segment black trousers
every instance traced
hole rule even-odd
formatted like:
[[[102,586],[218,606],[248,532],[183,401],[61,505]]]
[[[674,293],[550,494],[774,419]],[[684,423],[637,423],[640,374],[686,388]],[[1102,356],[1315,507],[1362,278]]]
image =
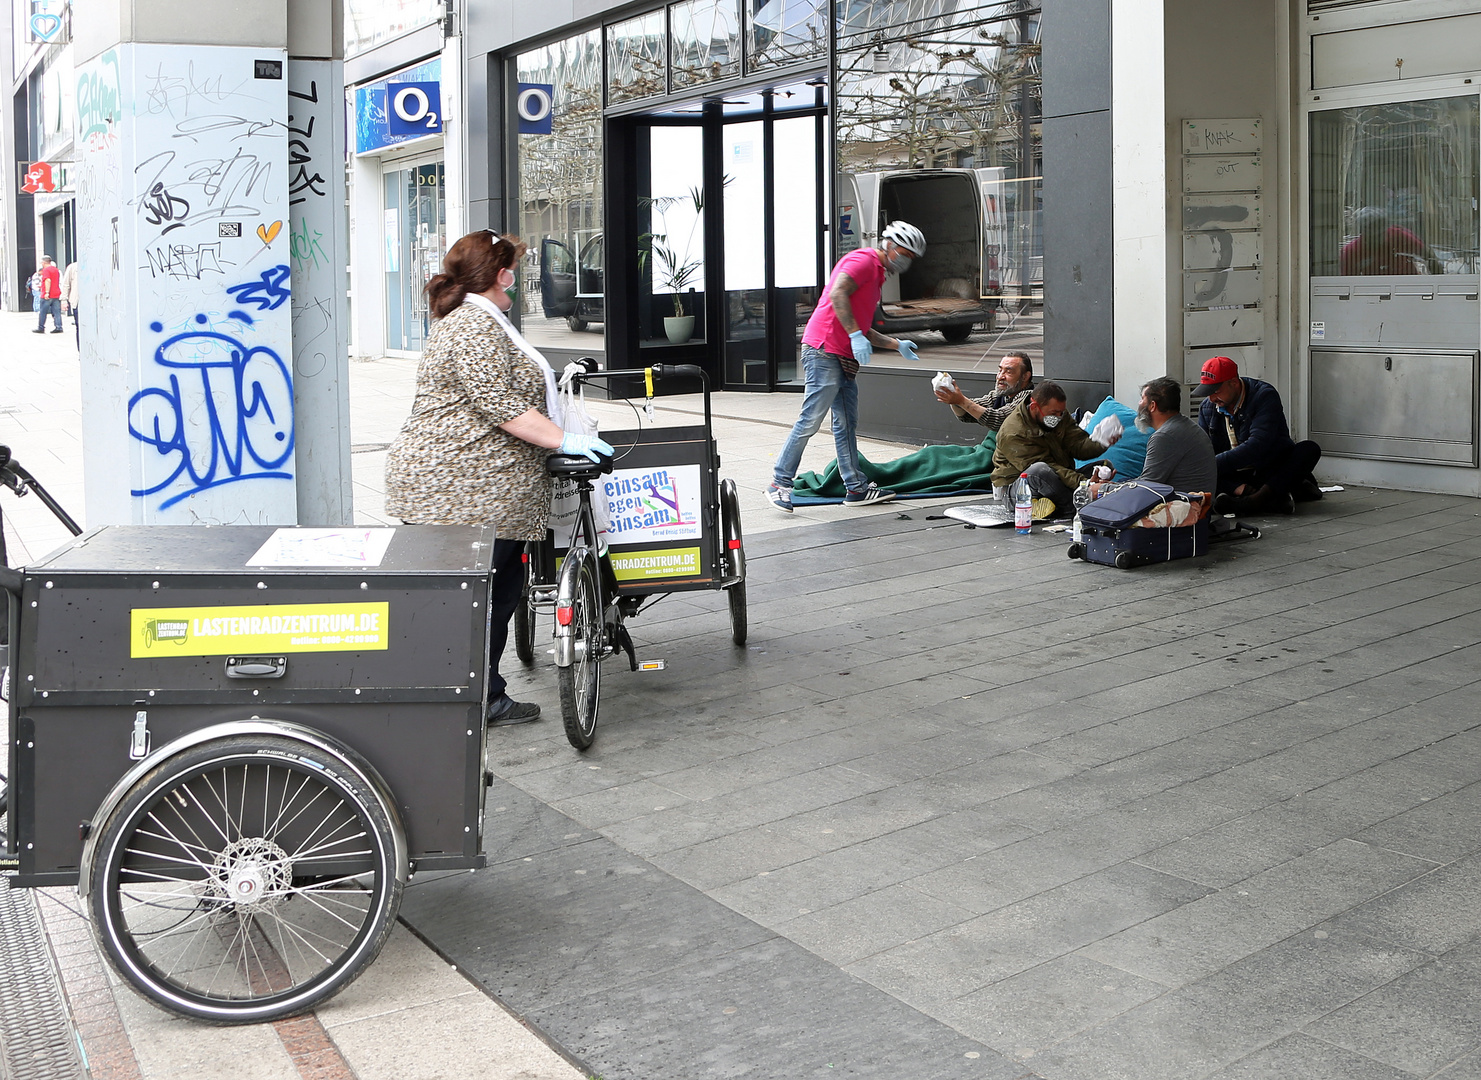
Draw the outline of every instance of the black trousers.
[[[1295,443],[1291,451],[1282,458],[1257,468],[1221,471],[1218,478],[1219,493],[1232,492],[1241,484],[1248,485],[1247,495],[1263,486],[1268,486],[1273,494],[1280,495],[1290,492],[1303,480],[1310,476],[1321,455],[1321,448],[1317,443],[1309,440]]]
[[[490,624],[488,693],[490,701],[506,691],[507,682],[498,671],[499,662],[507,642],[510,621],[522,598],[525,574],[522,559],[525,541],[496,538],[491,566],[492,574],[489,606]]]

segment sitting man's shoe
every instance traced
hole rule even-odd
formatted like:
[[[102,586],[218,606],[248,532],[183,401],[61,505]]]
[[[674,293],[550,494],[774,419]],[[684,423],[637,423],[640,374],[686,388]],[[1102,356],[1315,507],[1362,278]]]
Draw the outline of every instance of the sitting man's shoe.
[[[880,488],[877,484],[871,482],[866,489],[859,491],[847,491],[843,500],[845,504],[856,505],[887,502],[895,499],[897,494],[894,490]]]
[[[1054,500],[1047,497],[1034,497],[1032,501],[1032,519],[1036,521],[1048,520],[1055,516],[1056,506]]]
[[[1297,484],[1292,493],[1297,502],[1319,501],[1323,496],[1320,486],[1313,477],[1307,476]]]
[[[764,491],[766,498],[778,509],[787,513],[793,513],[792,496],[792,490],[772,482]]]
[[[1214,502],[1214,511],[1220,515],[1236,513],[1235,504],[1239,501],[1237,497],[1227,492],[1216,494]]]
[[[538,720],[541,714],[541,707],[536,703],[516,702],[505,693],[502,693],[490,703],[486,717],[486,726],[509,726]]]

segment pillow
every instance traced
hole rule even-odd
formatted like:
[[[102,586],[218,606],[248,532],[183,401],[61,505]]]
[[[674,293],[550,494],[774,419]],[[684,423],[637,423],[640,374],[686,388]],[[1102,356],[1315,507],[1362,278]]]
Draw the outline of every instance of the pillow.
[[[1116,479],[1123,480],[1140,476],[1143,471],[1149,436],[1137,430],[1135,426],[1135,410],[1108,396],[1091,416],[1082,421],[1082,427],[1088,431],[1107,416],[1115,415],[1121,420],[1124,430],[1121,439],[1102,456],[1116,469]],[[1077,467],[1083,468],[1097,458],[1077,461]]]

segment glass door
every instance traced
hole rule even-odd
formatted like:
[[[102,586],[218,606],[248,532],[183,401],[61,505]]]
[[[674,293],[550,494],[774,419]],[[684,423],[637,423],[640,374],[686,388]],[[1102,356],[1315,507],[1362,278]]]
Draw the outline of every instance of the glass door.
[[[427,304],[426,284],[440,269],[447,245],[444,188],[444,163],[440,160],[426,160],[400,164],[384,171],[384,253],[386,350],[393,354],[419,354],[430,329],[430,315]]]

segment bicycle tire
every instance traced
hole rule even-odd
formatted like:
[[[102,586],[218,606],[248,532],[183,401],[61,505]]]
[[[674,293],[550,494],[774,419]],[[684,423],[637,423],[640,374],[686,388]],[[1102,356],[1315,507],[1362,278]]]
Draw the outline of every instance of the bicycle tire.
[[[523,563],[524,581],[520,602],[514,613],[514,639],[516,655],[521,662],[527,666],[534,664],[534,635],[536,623],[536,615],[531,605],[531,584],[533,573],[533,562]]]
[[[568,555],[562,567],[561,597],[571,596],[573,609],[569,632],[575,635],[574,657],[570,666],[558,667],[558,682],[563,722],[568,741],[578,750],[588,749],[594,740],[599,707],[603,640],[602,605],[597,585],[597,571],[594,558],[584,549],[578,554],[574,551]]]
[[[238,736],[208,742],[171,757],[140,778],[103,824],[89,901],[97,941],[119,974],[144,996],[167,1011],[218,1024],[255,1023],[308,1011],[349,984],[378,954],[392,928],[403,888],[395,864],[395,829],[380,800],[330,754],[289,737]]]
[[[736,647],[745,647],[748,630],[747,601],[745,581],[740,581],[726,589],[731,629],[731,638]]]

